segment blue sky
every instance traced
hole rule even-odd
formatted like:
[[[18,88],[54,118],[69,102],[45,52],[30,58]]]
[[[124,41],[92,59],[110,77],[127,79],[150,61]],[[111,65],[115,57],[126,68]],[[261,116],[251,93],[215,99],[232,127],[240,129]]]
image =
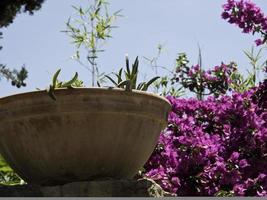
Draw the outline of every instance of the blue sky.
[[[192,64],[197,62],[198,50],[198,43],[202,49],[203,59],[203,63],[206,69],[219,64],[223,61],[226,62],[235,61],[238,63],[240,70],[244,71],[249,68],[248,60],[244,55],[243,50],[250,49],[256,37],[241,33],[241,30],[221,19],[220,15],[222,10],[221,6],[226,0],[144,0],[134,0],[130,1],[120,0],[114,0],[109,2],[111,3],[111,11],[122,9],[123,18],[119,18],[116,25],[120,26],[112,32],[113,37],[108,41],[104,47],[106,51],[100,55],[99,62],[100,70],[109,73],[117,70],[124,65],[124,59],[126,52],[132,61],[136,56],[140,57],[141,63],[140,67],[141,77],[150,77],[154,75],[149,64],[142,57],[153,57],[157,52],[157,44],[164,44],[164,49],[158,63],[171,69],[174,67],[176,55],[180,52],[186,52]],[[24,63],[29,71],[29,75],[26,88],[17,89],[4,80],[0,81],[0,96],[4,96],[12,94],[35,90],[35,88],[46,88],[50,83],[52,75],[59,67],[63,70],[60,76],[60,80],[68,80],[77,71],[80,77],[88,86],[91,79],[90,73],[86,69],[70,58],[75,52],[75,47],[68,36],[60,31],[65,30],[65,23],[70,16],[74,16],[75,12],[71,5],[88,7],[93,0],[72,0],[56,1],[46,0],[41,9],[32,16],[25,14],[21,14],[17,16],[13,24],[2,30],[4,34],[4,38],[1,42],[4,48],[0,53],[0,63],[5,64],[11,68],[20,68]],[[267,5],[265,0],[254,0],[262,9],[267,14]]]

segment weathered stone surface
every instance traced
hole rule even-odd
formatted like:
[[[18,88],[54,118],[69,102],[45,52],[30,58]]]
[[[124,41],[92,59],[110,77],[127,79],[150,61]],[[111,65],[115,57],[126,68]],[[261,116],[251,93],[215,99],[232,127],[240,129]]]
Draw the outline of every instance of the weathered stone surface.
[[[103,180],[83,182],[77,182],[69,183],[64,185],[56,186],[47,186],[43,187],[30,185],[16,186],[0,186],[0,196],[3,197],[155,197],[172,196],[172,195],[162,190],[160,186],[153,181],[148,179],[142,179],[140,180]]]
[[[37,186],[26,185],[22,185],[20,186],[0,186],[0,197],[41,197],[44,195],[41,192],[39,187]]]
[[[160,132],[167,124],[168,113],[171,108],[170,103],[163,97],[141,91],[126,92],[120,88],[109,89],[105,88],[77,88],[73,89],[59,89],[54,91],[57,98],[56,102],[50,98],[46,91],[40,91],[32,92],[0,98],[0,130],[1,134],[0,141],[0,152],[11,167],[29,184],[46,185],[56,185],[105,177],[111,177],[115,179],[125,179],[132,178],[145,163],[155,148]]]

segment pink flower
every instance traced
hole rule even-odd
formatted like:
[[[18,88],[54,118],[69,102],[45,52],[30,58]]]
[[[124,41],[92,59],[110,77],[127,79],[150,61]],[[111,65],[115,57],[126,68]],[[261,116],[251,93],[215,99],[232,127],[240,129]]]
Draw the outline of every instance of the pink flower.
[[[264,44],[263,41],[264,40],[258,39],[254,41],[257,46],[259,46],[263,44]]]

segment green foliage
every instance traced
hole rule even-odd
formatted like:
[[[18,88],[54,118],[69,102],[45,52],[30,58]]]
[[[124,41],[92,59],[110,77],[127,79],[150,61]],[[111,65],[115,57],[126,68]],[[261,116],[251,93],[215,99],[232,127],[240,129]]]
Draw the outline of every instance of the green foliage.
[[[20,70],[20,71],[15,70],[15,69],[11,71],[11,70],[5,67],[4,65],[0,64],[0,77],[2,77],[8,80],[11,80],[11,84],[16,87],[19,88],[22,86],[25,87],[26,85],[25,80],[28,76],[28,73],[25,67],[23,66]]]
[[[159,68],[160,69],[164,69],[162,70],[167,71],[168,75],[161,77],[155,81],[152,85],[153,89],[154,87],[154,92],[160,95],[165,96],[171,95],[172,96],[178,97],[183,95],[184,93],[183,87],[182,87],[174,81],[174,76],[175,72],[170,70],[163,66],[158,65],[158,61],[161,55],[163,50],[163,46],[162,44],[158,44],[157,47],[157,52],[156,56],[152,57],[153,58],[144,57],[145,60],[149,62],[149,63],[156,75],[157,77],[158,73]]]
[[[267,66],[267,61],[265,58],[263,62],[262,59],[262,54],[263,50],[266,50],[266,47],[264,47],[260,48],[256,53],[254,47],[252,46],[250,51],[244,51],[245,54],[249,60],[250,63],[252,67],[252,70],[248,72],[249,74],[249,79],[252,79],[252,85],[253,87],[256,86],[257,82],[257,78],[258,79],[260,78],[258,76],[263,69]]]
[[[10,79],[12,85],[18,87],[16,88],[20,88],[21,86],[25,87],[26,85],[25,80],[28,76],[28,73],[25,67],[24,66],[19,70],[21,71],[14,70],[16,69],[12,70],[8,69],[5,65],[1,64],[0,65],[0,78],[4,78],[9,81]],[[2,34],[0,31],[0,39],[2,39]],[[0,46],[0,51],[2,48],[2,46]]]
[[[161,55],[163,50],[163,46],[162,44],[158,44],[157,47],[157,52],[156,56],[155,56],[151,58],[149,58],[144,56],[144,59],[150,63],[150,65],[155,73],[157,76],[158,74],[158,68],[165,68],[163,67],[158,65],[158,59],[159,59]]]
[[[199,52],[198,64],[190,67],[189,62],[185,53],[178,54],[176,61],[177,65],[175,77],[176,81],[180,83],[183,87],[196,94],[196,95],[199,100],[203,100],[204,96],[213,95],[216,97],[225,94],[229,91],[234,90],[242,90],[242,91],[246,90],[248,84],[250,84],[251,80],[244,80],[243,76],[237,71],[237,66],[233,61],[228,64],[224,64],[223,62],[219,65],[215,66],[211,69],[205,71],[202,66],[202,57],[200,47]]]
[[[1,0],[0,7],[0,28],[6,27],[12,23],[15,17],[18,13],[24,12],[28,12],[32,15],[34,11],[39,10],[44,0],[22,0],[18,1],[10,0]],[[11,84],[16,87],[19,88],[22,86],[27,86],[24,82],[27,77],[28,73],[24,66],[20,71],[7,69],[5,65],[1,64],[0,65],[0,77],[6,78],[7,80],[11,80]],[[0,39],[2,39],[2,32],[0,32]],[[2,46],[0,46],[0,51],[2,48]]]
[[[139,90],[146,91],[150,85],[156,81],[156,80],[161,77],[154,77],[147,82],[142,82],[138,84],[137,84],[139,61],[137,56],[135,60],[133,65],[132,63],[132,67],[130,70],[130,66],[128,57],[126,57],[126,70],[122,71],[124,70],[121,68],[118,73],[112,73],[116,76],[117,80],[117,81],[109,76],[107,75],[104,76],[109,79],[115,86],[120,88],[124,88],[127,90],[125,91],[130,91],[133,89]],[[125,79],[123,80],[122,76],[122,72],[124,72],[124,75]]]
[[[157,81],[155,81],[154,85],[153,85],[156,90],[156,91],[159,95],[166,96],[170,95],[175,97],[179,97],[185,94],[184,89],[184,88],[178,84],[176,82],[173,77],[174,77],[173,75],[169,75],[169,76],[160,77]],[[170,73],[173,74],[173,72]]]
[[[254,74],[250,73],[249,77],[245,78],[246,77],[239,72],[237,71],[231,75],[231,79],[230,88],[235,91],[238,92],[243,92],[247,91],[255,85],[255,79],[256,81]]]
[[[83,85],[83,81],[79,80],[78,77],[78,73],[76,72],[72,79],[66,82],[59,81],[58,78],[59,75],[61,71],[61,69],[60,69],[58,70],[57,70],[55,74],[54,74],[52,79],[52,83],[47,90],[48,93],[50,97],[54,100],[56,100],[56,97],[54,93],[54,90],[60,88],[67,88],[80,87],[84,87]]]
[[[215,195],[217,197],[234,197],[235,196],[233,191],[229,191],[222,190],[218,191]]]
[[[256,53],[255,50],[253,46],[252,47],[250,51],[244,51],[245,54],[249,60],[252,69],[247,71],[248,73],[248,75],[246,76],[237,71],[231,75],[231,79],[232,81],[230,85],[231,88],[235,91],[239,92],[243,92],[248,90],[253,87],[255,87],[260,80],[259,74],[267,65],[267,60],[262,61],[262,53],[264,49],[267,49],[264,47],[260,48]]]
[[[18,1],[12,0],[1,0],[0,13],[0,28],[8,26],[11,22],[12,23],[16,15],[22,11],[24,12],[28,12],[31,14],[33,14],[33,12],[40,9],[41,8],[41,4],[45,1],[43,0],[22,0]]]
[[[189,62],[189,59],[188,61],[186,53],[179,53],[177,58],[176,59],[176,64],[177,66],[186,67]]]
[[[25,182],[15,173],[5,161],[1,155],[0,156],[0,184],[3,185],[13,185],[24,184]]]
[[[76,54],[72,57],[91,72],[92,78],[92,86],[94,86],[96,82],[101,82],[104,74],[99,72],[99,67],[96,62],[99,53],[105,51],[101,48],[110,37],[111,39],[111,30],[116,27],[112,25],[120,15],[120,10],[110,14],[108,8],[109,3],[105,0],[94,0],[94,3],[87,9],[83,9],[82,7],[78,7],[72,6],[76,11],[79,17],[72,22],[71,17],[66,24],[68,30],[62,31],[67,33],[70,37],[77,48]],[[80,57],[80,47],[84,47],[87,55],[86,59],[90,65],[83,63]]]

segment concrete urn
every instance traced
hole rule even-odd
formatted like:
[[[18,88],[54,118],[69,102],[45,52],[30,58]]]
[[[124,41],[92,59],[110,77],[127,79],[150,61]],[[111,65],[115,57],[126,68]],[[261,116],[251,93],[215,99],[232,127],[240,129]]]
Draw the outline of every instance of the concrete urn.
[[[128,92],[121,89],[95,88],[77,88],[73,89],[59,89],[55,91],[56,101],[49,96],[46,91],[37,91],[9,96],[0,99],[0,152],[13,169],[28,183],[42,185],[55,185],[78,181],[94,180],[107,178],[118,179],[132,178],[145,163],[155,148],[160,132],[167,124],[167,118],[171,107],[168,101],[164,98],[148,92],[134,91]]]

